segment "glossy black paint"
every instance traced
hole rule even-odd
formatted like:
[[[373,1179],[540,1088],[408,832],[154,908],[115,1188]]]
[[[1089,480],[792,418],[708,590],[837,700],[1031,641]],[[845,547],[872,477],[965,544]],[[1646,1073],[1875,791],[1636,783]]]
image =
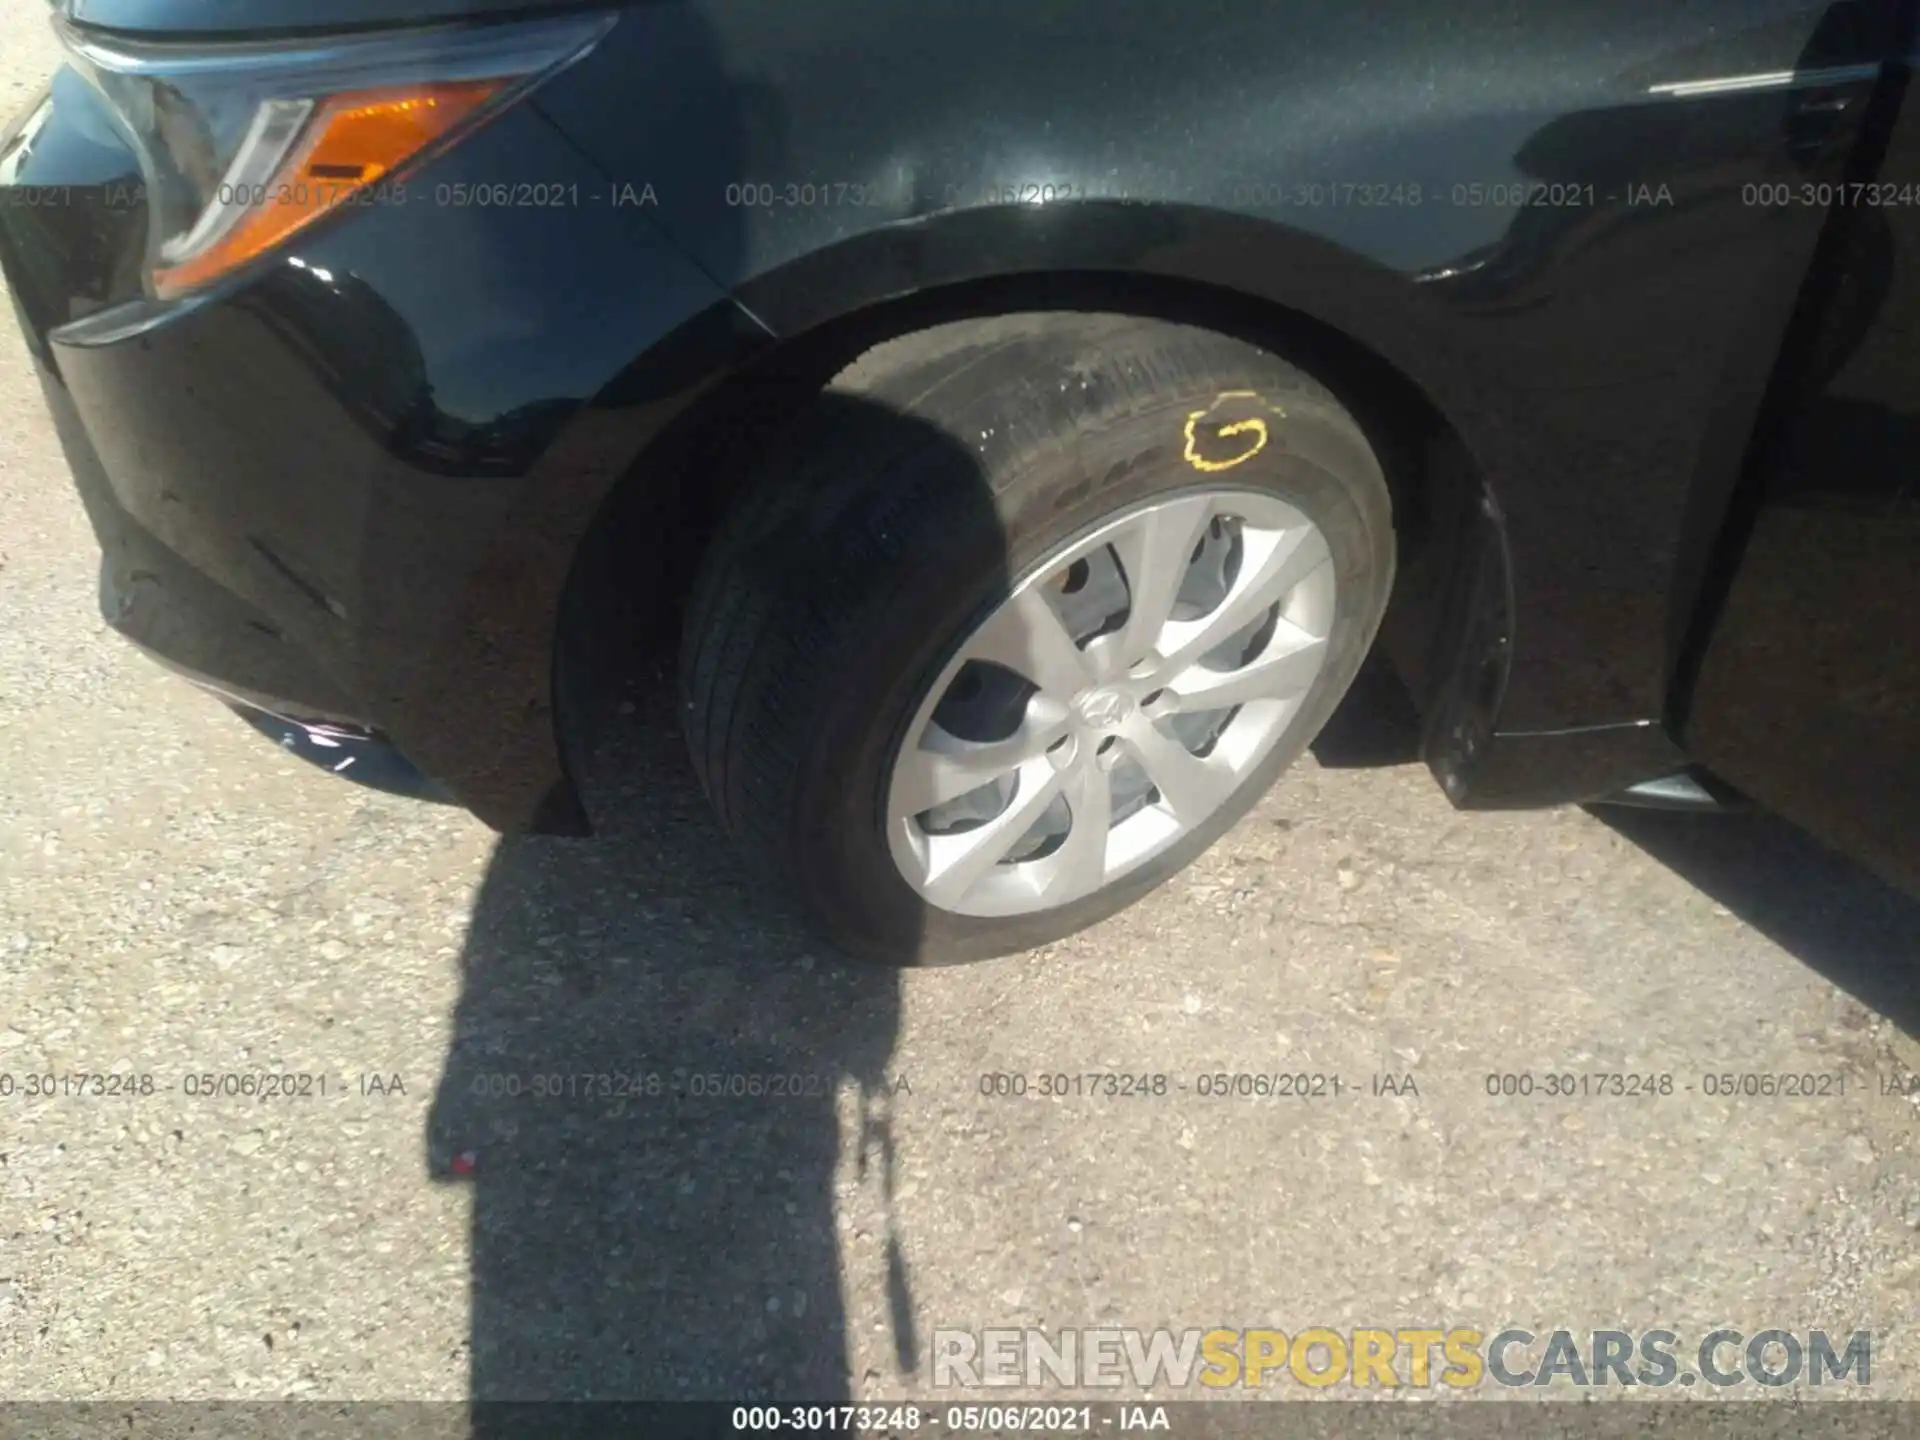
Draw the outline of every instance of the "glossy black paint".
[[[522,108],[504,116],[414,178],[427,200],[372,209],[327,229],[243,286],[133,338],[99,345],[52,342],[44,388],[103,547],[103,606],[110,621],[165,660],[309,716],[370,726],[492,824],[578,831],[584,823],[563,776],[552,720],[553,619],[580,534],[640,448],[654,411],[670,413],[680,392],[766,339],[712,283],[624,209],[472,211],[431,201],[435,188],[528,169],[572,185],[600,182],[538,112]],[[668,374],[633,365],[634,353],[675,335]],[[623,375],[616,412],[592,412],[585,404]]]
[[[1457,427],[1506,517],[1521,617],[1502,728],[1537,732],[1658,717],[1669,658],[1641,637],[1661,631],[1675,567],[1673,548],[1705,416],[1756,403],[1767,374],[1727,376],[1730,362],[1774,349],[1821,220],[1807,209],[1755,213],[1741,187],[1771,178],[1838,177],[1867,80],[1707,100],[1649,98],[1648,86],[1706,76],[1842,64],[1861,52],[1819,7],[1708,7],[1678,20],[1666,6],[1560,6],[1513,38],[1508,5],[1300,7],[1290,13],[1220,5],[1188,15],[1178,40],[1122,9],[1096,59],[1071,7],[965,7],[865,8],[857,31],[816,27],[817,13],[772,4],[638,10],[570,82],[538,101],[619,179],[656,188],[660,225],[778,334],[795,334],[892,295],[1010,274],[1083,271],[1176,278],[1285,308],[1356,340],[1410,378]],[[679,143],[680,127],[620,126],[617,75],[662,92],[680,121],[723,138],[721,162]],[[1455,185],[1519,180],[1592,189],[1596,204],[1521,210],[1453,202]],[[1088,200],[1054,206],[948,206],[1000,187],[1054,184]],[[1327,186],[1417,184],[1443,203],[1361,205]],[[787,202],[787,185],[852,188],[864,204]],[[723,177],[773,190],[770,206],[727,206]],[[813,83],[830,63],[862,78],[856,87]],[[1773,321],[1770,334],[1735,336],[1757,314]],[[1489,66],[1494,34],[1520,43]],[[1001,60],[971,62],[983,43]]]
[[[577,0],[57,0],[58,9],[76,22],[97,28],[164,37],[203,35],[218,36],[327,32],[332,30],[460,21],[472,18],[594,8]]]
[[[1920,447],[1920,209],[1911,204],[1859,206],[1836,216],[1806,366],[1779,401],[1779,424],[1759,453],[1750,514],[1741,516],[1723,588],[1702,620],[1699,673],[1680,717],[1687,743],[1704,761],[1771,807],[1902,884],[1920,884],[1920,615],[1920,489],[1914,474]],[[1902,75],[1903,98],[1875,171],[1883,184],[1920,183],[1920,113],[1912,103],[1911,76]]]
[[[243,703],[228,702],[235,714],[285,751],[329,773],[351,779],[355,784],[408,798],[449,803],[453,798],[441,785],[421,773],[382,736],[362,728],[295,719]]]
[[[98,203],[99,167],[36,151],[22,182],[84,190],[72,214],[32,225],[0,212],[0,250],[105,550],[116,623],[178,664],[374,728],[496,826],[579,827],[553,714],[556,639],[570,569],[610,494],[675,496],[709,483],[648,447],[711,386],[755,358],[931,313],[1057,301],[1204,315],[1276,344],[1344,346],[1350,399],[1384,373],[1426,418],[1408,440],[1408,510],[1427,503],[1421,457],[1441,443],[1465,459],[1480,522],[1434,524],[1433,595],[1403,627],[1428,665],[1429,756],[1457,804],[1516,805],[1595,797],[1685,764],[1670,721],[1685,642],[1826,215],[1817,205],[1752,206],[1746,186],[1844,178],[1897,36],[1897,5],[1772,0],[1524,6],[1497,0],[1333,6],[1222,0],[1179,8],[1132,4],[714,0],[634,5],[589,58],[411,179],[412,202],[337,217],[242,283],[131,339],[77,345],[56,326],[129,291],[127,220]],[[442,18],[444,1],[188,5],[174,0],[76,0],[76,19],[117,28],[198,32]],[[437,202],[443,183],[544,184],[567,204],[476,209]],[[1790,82],[1688,96],[1675,84],[1778,72]],[[86,127],[84,96],[56,96],[56,132]],[[683,539],[658,532],[627,563],[647,567]],[[1548,186],[1519,207],[1474,186]]]

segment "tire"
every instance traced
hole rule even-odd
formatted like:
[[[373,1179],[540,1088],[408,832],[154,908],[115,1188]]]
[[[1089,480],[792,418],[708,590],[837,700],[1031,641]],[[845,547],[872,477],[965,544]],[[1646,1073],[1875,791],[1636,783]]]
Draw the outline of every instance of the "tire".
[[[1276,356],[1208,331],[1122,316],[1063,311],[952,323],[874,347],[843,372],[759,463],[709,548],[689,606],[681,653],[681,715],[695,770],[724,828],[756,867],[785,884],[838,947],[858,958],[896,964],[938,964],[989,958],[1051,942],[1117,912],[1182,869],[1239,820],[1318,732],[1352,682],[1375,636],[1391,589],[1395,556],[1388,485],[1361,428],[1324,387]],[[1060,547],[1131,525],[1153,515],[1203,514],[1208,507],[1304,516],[1324,539],[1319,670],[1292,709],[1246,706],[1218,725],[1260,715],[1269,737],[1217,808],[1093,892],[1021,913],[966,913],[974,895],[935,905],[909,876],[915,826],[945,837],[926,817],[888,820],[893,771],[921,761],[906,739],[936,702],[932,687],[995,629],[1012,585]],[[1067,723],[1076,768],[1114,749],[1095,722],[1141,726],[1151,697],[1108,702],[1088,688],[1070,702]],[[1202,522],[1193,562],[1219,548],[1219,586],[1232,586],[1260,536],[1307,531],[1253,529],[1235,514]],[[1153,827],[1182,824],[1177,796],[1149,774]],[[978,893],[1026,895],[996,866]],[[1011,683],[990,665],[965,683]],[[1195,751],[1214,772],[1241,762]],[[1065,594],[1079,563],[1047,582]],[[1094,556],[1117,573],[1118,548]],[[1060,783],[1094,784],[1083,767]]]

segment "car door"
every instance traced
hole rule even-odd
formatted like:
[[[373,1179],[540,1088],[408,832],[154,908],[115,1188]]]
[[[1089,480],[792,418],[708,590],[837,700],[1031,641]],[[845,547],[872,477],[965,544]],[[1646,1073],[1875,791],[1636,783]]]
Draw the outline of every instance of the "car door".
[[[1898,883],[1920,890],[1920,88],[1906,82],[1911,62],[1890,77],[1878,154],[1867,153],[1848,192],[1793,197],[1803,203],[1838,202],[1802,304],[1801,363],[1776,383],[1766,430],[1757,438],[1744,508],[1737,512],[1697,642],[1698,670],[1678,725],[1691,755],[1753,797]]]

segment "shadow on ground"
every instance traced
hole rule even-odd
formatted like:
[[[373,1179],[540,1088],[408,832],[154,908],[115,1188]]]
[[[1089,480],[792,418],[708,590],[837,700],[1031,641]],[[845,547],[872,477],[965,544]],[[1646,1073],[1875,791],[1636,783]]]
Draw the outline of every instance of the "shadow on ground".
[[[472,918],[454,1042],[430,1123],[429,1160],[437,1176],[474,1185],[471,1388],[475,1400],[841,1399],[849,1396],[847,1325],[834,1201],[844,1134],[860,1136],[858,1166],[880,1187],[891,1159],[885,1080],[900,1011],[895,974],[839,960],[745,879],[691,778],[670,709],[671,686],[656,686],[658,714],[633,714],[609,741],[623,782],[600,840],[506,839],[499,848]],[[895,1247],[890,1281],[899,1351],[914,1354],[906,1276]],[[554,1419],[507,1412],[475,1433],[538,1433]]]
[[[1775,816],[1759,810],[1721,815],[1702,815],[1595,805],[1590,813],[1867,1006],[1891,1019],[1906,1033],[1920,1038],[1920,902]]]
[[[901,1010],[898,972],[849,960],[807,927],[796,905],[749,877],[696,782],[675,709],[681,687],[654,662],[624,705],[599,705],[578,736],[580,788],[596,834],[589,840],[507,837],[496,850],[470,919],[449,1054],[427,1127],[427,1164],[436,1178],[473,1187],[470,1371],[476,1435],[669,1434],[663,1414],[566,1409],[567,1402],[709,1400],[734,1405],[841,1402],[914,1371],[919,1353],[912,1287],[892,1209],[894,1054]],[[988,566],[980,581],[989,594],[1006,586],[1005,536],[975,455],[944,432],[861,399],[815,401],[817,424],[866,434],[881,455],[913,457],[915,479],[951,487],[943,510]],[[818,654],[808,680],[844,707],[854,668],[889,625],[915,624],[913,610],[858,605],[888,572],[850,568],[831,597],[872,618]],[[735,582],[745,598],[781,594],[793,556],[810,544],[808,526],[759,512],[759,528],[738,541]],[[863,1329],[891,1332],[891,1357],[854,1373],[845,1276],[870,1297]],[[741,764],[744,736],[728,770],[708,777],[735,801],[750,777],[780,772]],[[793,484],[821,526],[847,520],[802,471]],[[761,458],[787,467],[816,440],[804,429]],[[843,1246],[840,1231],[877,1220],[882,1250]],[[896,501],[856,471],[854,506]],[[709,1433],[712,1413],[672,1417],[673,1435]],[[744,601],[729,617],[737,632],[760,614]],[[789,688],[781,701],[803,713],[810,696]],[[624,634],[621,620],[596,613],[595,622]]]
[[[1723,814],[1696,814],[1596,804],[1588,812],[1872,1010],[1889,1018],[1908,1034],[1920,1039],[1920,901],[1775,815],[1759,809]],[[1377,655],[1370,660],[1312,748],[1318,763],[1331,769],[1367,768],[1419,762],[1419,720],[1410,698],[1391,668]]]

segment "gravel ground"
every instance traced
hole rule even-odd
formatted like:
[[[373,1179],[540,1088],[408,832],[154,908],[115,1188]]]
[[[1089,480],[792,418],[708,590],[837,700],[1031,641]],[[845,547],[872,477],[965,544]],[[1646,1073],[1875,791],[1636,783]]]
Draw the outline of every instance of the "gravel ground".
[[[1007,1326],[1638,1328],[1873,1328],[1876,1396],[1920,1395],[1915,1107],[1880,1086],[1920,1068],[1916,907],[1773,820],[1592,813],[1457,815],[1419,767],[1302,765],[1204,861],[1132,911],[1050,950],[978,968],[897,976],[839,965],[737,873],[644,707],[610,759],[639,778],[606,841],[501,840],[462,814],[363,792],[286,758],[106,632],[94,605],[95,552],[19,342],[0,340],[0,1076],[103,1071],[133,1078],[130,1097],[0,1098],[0,1395],[21,1399],[929,1395],[932,1331]],[[537,1074],[799,1074],[794,1097],[507,1098]],[[1680,1089],[1656,1100],[1490,1098],[1488,1072],[1672,1072]],[[983,1072],[1165,1074],[1167,1094],[1137,1098],[984,1097]],[[0,108],[15,109],[53,62],[36,0],[0,0]],[[1201,1098],[1200,1075],[1279,1070],[1343,1076],[1346,1093],[1315,1100]],[[1703,1094],[1701,1076],[1727,1071],[1845,1074],[1845,1097],[1729,1099]],[[193,1076],[264,1071],[321,1075],[328,1093],[270,1100],[189,1096]],[[1378,1075],[1413,1076],[1418,1094],[1374,1095]]]

